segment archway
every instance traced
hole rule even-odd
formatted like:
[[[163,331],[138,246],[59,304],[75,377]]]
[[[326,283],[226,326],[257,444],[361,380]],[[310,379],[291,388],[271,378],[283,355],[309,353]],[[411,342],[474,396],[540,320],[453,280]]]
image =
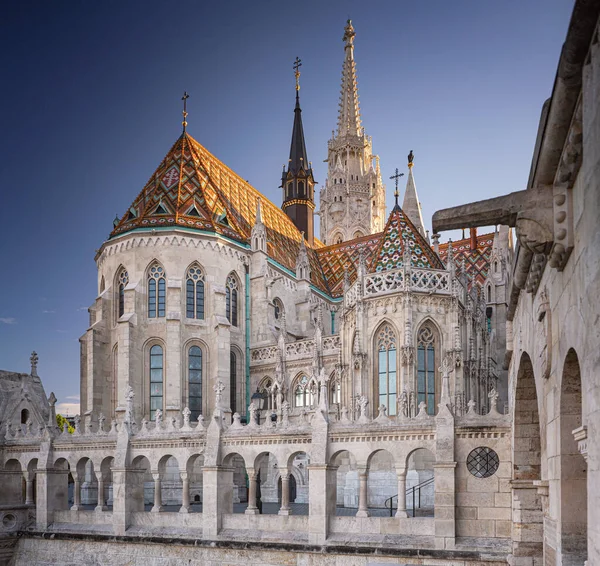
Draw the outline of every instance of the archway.
[[[336,486],[336,516],[355,516],[358,508],[359,486],[359,480],[358,469],[356,459],[352,453],[346,450],[343,450],[336,453],[331,460],[331,464],[335,468]]]
[[[430,517],[434,515],[435,488],[434,477],[434,471],[435,457],[430,450],[423,448],[418,448],[410,453],[407,461],[406,484],[406,509],[409,516],[418,517]]]
[[[143,456],[137,456],[132,463],[132,469],[135,473],[132,478],[132,487],[131,494],[134,504],[138,511],[151,511],[154,501],[154,481],[152,476],[150,463],[147,457]]]
[[[223,468],[228,469],[231,475],[230,479],[231,491],[231,501],[226,504],[227,513],[244,513],[247,508],[249,484],[249,476],[247,472],[245,460],[239,453],[229,453],[223,460]]]
[[[513,481],[511,482],[513,511],[512,546],[512,554],[516,557],[526,556],[542,559],[543,553],[543,517],[541,499],[537,491],[537,481],[541,480],[541,452],[542,448],[537,393],[532,363],[528,354],[523,352],[516,379],[513,431]]]
[[[186,466],[187,478],[187,486],[185,480],[183,483],[183,501],[182,505],[185,505],[185,491],[187,487],[187,496],[189,512],[202,513],[203,489],[203,475],[204,455],[200,454],[195,454],[189,458]]]
[[[182,504],[182,481],[180,473],[179,463],[175,457],[170,455],[165,455],[160,460],[158,466],[158,483],[155,472],[153,476],[156,491],[160,486],[160,503],[155,493],[155,507],[159,507],[166,512],[175,512],[179,511]]]
[[[587,558],[587,462],[579,452],[577,444],[572,433],[582,425],[582,388],[579,361],[575,350],[570,349],[565,360],[561,384],[560,413],[560,530],[559,549],[562,559],[562,565],[582,566]]]
[[[386,450],[377,450],[370,455],[368,461],[367,494],[367,504],[370,516],[386,516],[390,512],[385,510],[393,503],[392,499],[396,497],[398,489],[398,485],[396,469],[393,456]]]

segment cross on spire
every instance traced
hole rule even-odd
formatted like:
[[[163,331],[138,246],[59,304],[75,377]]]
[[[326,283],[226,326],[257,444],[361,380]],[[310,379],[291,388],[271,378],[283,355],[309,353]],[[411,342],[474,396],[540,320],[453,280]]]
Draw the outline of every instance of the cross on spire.
[[[296,58],[293,67],[293,68],[295,72],[296,88],[296,92],[300,90],[299,81],[300,73],[299,69],[302,65],[301,58],[300,60],[297,56]]]
[[[188,114],[187,109],[187,99],[189,98],[189,94],[185,90],[184,93],[182,97],[183,105],[183,119],[182,124],[184,133],[186,132],[187,122],[187,118]]]
[[[398,181],[400,177],[404,176],[404,173],[399,173],[399,171],[397,167],[395,170],[395,175],[393,175],[389,178],[395,180],[395,190],[394,194],[395,200],[395,205],[398,206],[398,198],[399,194],[398,187]]]

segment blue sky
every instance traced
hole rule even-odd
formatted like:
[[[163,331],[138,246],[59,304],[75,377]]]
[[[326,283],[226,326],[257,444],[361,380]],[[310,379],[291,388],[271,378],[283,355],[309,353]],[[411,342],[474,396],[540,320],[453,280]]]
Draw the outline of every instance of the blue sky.
[[[541,107],[551,91],[573,4],[572,0],[470,1],[416,1],[198,2],[113,1],[32,2],[14,0],[3,5],[0,40],[3,75],[0,162],[0,254],[5,266],[0,292],[0,368],[28,372],[30,352],[35,348],[47,393],[53,390],[61,402],[76,404],[79,392],[79,338],[87,329],[87,308],[96,297],[95,251],[110,232],[115,214],[123,214],[181,132],[181,94],[188,90],[189,132],[214,154],[276,203],[280,202],[279,182],[281,167],[288,157],[294,106],[293,58],[302,58],[301,99],[307,147],[317,181],[325,181],[326,142],[336,124],[345,19],[351,17],[357,33],[355,44],[362,118],[387,179],[396,167],[406,172],[406,155],[411,148],[415,154],[414,174],[427,228],[434,210],[525,188]],[[393,202],[393,182],[387,181],[388,209]]]

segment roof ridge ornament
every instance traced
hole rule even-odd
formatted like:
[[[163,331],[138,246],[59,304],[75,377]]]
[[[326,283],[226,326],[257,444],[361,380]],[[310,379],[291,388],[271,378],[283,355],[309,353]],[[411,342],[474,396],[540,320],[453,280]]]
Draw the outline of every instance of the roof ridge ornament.
[[[189,94],[185,90],[181,100],[183,101],[183,112],[182,110],[183,118],[182,124],[183,128],[183,133],[186,133],[186,128],[188,124],[187,121],[188,112],[187,111],[187,99],[189,98]]]
[[[295,77],[295,87],[298,97],[298,93],[300,89],[299,81],[300,73],[299,69],[302,65],[301,59],[298,57],[296,57],[293,66]]]
[[[399,171],[397,167],[395,170],[395,175],[393,175],[389,178],[395,180],[395,189],[394,193],[395,201],[395,208],[399,206],[398,203],[399,192],[398,189],[398,182],[400,177],[404,176],[404,173],[399,173]]]

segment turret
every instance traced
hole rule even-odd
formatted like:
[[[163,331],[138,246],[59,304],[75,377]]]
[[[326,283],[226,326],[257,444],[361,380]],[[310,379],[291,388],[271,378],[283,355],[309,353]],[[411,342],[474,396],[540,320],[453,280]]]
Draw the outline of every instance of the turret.
[[[296,78],[296,102],[294,112],[294,119],[290,152],[287,169],[283,167],[281,187],[283,191],[283,201],[282,208],[294,223],[298,229],[304,233],[304,237],[311,246],[314,241],[314,189],[315,181],[313,175],[311,164],[308,160],[303,130],[299,97],[299,68],[302,64],[297,57],[294,66]]]

